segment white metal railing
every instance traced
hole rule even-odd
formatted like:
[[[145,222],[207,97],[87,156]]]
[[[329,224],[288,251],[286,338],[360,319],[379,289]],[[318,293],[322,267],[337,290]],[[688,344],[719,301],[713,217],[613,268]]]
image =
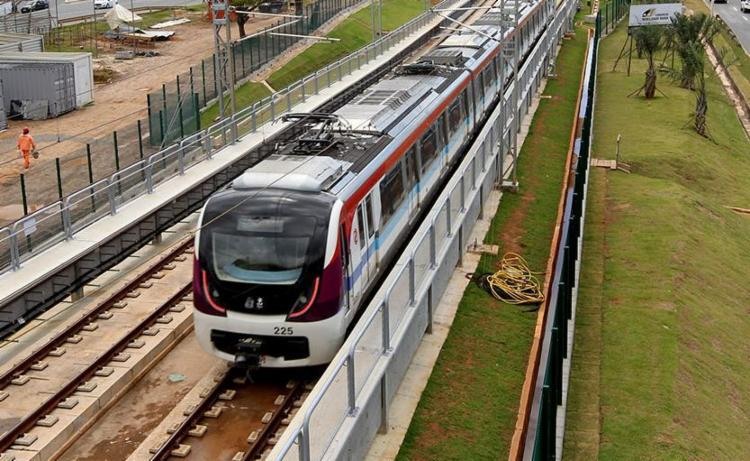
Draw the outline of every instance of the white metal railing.
[[[274,120],[295,107],[359,69],[434,20],[432,13],[426,12],[384,36],[344,58],[321,69],[227,118],[221,120],[207,128],[182,140],[68,196],[62,200],[30,214],[12,224],[0,229],[0,273],[19,269],[24,261],[60,242],[74,238],[75,234],[103,217],[116,214],[119,208],[139,196],[153,193],[158,185],[171,178],[183,174],[188,169],[220,152],[222,148],[237,141],[243,135],[257,131],[259,127]],[[444,7],[468,0],[445,0],[440,5]]]
[[[507,152],[508,143],[501,153],[499,139],[508,137],[508,128],[513,124],[501,115],[506,111],[498,105],[452,178],[436,201],[433,208],[410,242],[406,253],[400,257],[391,273],[347,339],[270,455],[268,459],[309,461],[337,455],[328,451],[336,439],[338,453],[353,453],[342,446],[347,441],[336,438],[345,423],[354,428],[354,421],[363,414],[363,408],[379,391],[380,418],[387,418],[387,392],[373,383],[383,383],[389,365],[399,353],[398,346],[409,326],[417,317],[417,310],[427,309],[428,326],[432,324],[432,293],[436,277],[456,244],[460,255],[467,238],[465,226],[471,227],[474,223],[466,222],[469,210],[480,206],[487,179],[496,179],[502,167],[502,158]],[[544,58],[559,44],[562,29],[575,11],[575,0],[566,0],[556,13],[548,28],[528,57],[519,73],[519,84],[523,90],[517,110],[530,103],[541,82]],[[504,92],[504,101],[510,104],[513,85]],[[387,427],[387,421],[379,421],[380,427]]]

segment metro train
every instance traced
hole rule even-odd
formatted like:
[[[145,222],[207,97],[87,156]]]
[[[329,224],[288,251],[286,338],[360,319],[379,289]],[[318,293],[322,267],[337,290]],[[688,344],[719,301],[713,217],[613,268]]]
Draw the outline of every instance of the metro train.
[[[196,234],[193,289],[195,333],[202,347],[223,359],[257,367],[280,368],[328,364],[345,339],[347,330],[385,269],[394,260],[399,244],[413,232],[420,212],[427,207],[487,112],[495,106],[512,68],[500,69],[502,48],[497,41],[501,11],[496,7],[481,14],[469,27],[461,26],[397,67],[333,113],[287,114],[283,120],[302,123],[304,133],[292,141],[277,145],[274,153],[242,174],[225,189],[211,196],[202,210]],[[525,56],[552,17],[555,6],[552,0],[520,5],[520,55]],[[514,5],[506,1],[506,13]]]

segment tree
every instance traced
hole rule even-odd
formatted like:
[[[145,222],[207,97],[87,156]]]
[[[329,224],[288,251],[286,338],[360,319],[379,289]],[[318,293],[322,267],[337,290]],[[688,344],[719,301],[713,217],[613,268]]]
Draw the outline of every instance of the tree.
[[[635,42],[637,52],[641,55],[645,55],[648,65],[645,76],[645,81],[643,86],[638,91],[643,90],[645,98],[650,99],[655,97],[657,76],[654,63],[654,54],[661,48],[663,31],[662,26],[643,26],[635,29],[633,33],[633,38]]]
[[[677,54],[680,60],[679,77],[675,79],[682,88],[694,90],[696,77],[702,71],[703,59],[696,59],[695,55],[696,49],[694,44],[700,44],[702,49],[705,45],[712,43],[714,37],[718,30],[718,25],[715,19],[702,13],[690,16],[678,15],[673,18],[666,37],[669,41],[669,45]]]
[[[236,13],[237,11],[236,17],[240,38],[244,38],[246,36],[245,25],[249,19],[249,15],[241,13],[243,12],[248,13],[253,11],[259,7],[264,0],[234,0],[230,2]]]
[[[695,91],[696,98],[694,111],[692,115],[693,129],[702,136],[708,137],[707,117],[708,107],[708,101],[706,91],[706,51],[705,47],[712,45],[713,39],[718,32],[718,24],[715,19],[704,14],[700,13],[692,16],[679,15],[672,20],[669,36],[672,45],[680,60],[680,69],[667,69],[667,74],[684,88]]]
[[[696,100],[695,109],[693,115],[693,125],[696,132],[703,137],[708,137],[707,119],[708,105],[708,101],[706,92],[705,69],[706,52],[703,43],[694,43],[687,48],[685,55],[685,59],[691,63],[692,68],[696,69],[693,84],[696,96]]]

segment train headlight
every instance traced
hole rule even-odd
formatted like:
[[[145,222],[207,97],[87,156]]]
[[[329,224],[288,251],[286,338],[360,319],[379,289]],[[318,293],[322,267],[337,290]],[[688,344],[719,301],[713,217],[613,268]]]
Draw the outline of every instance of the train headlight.
[[[193,289],[194,294],[193,298],[195,308],[202,313],[217,316],[226,316],[226,309],[222,307],[214,301],[208,281],[208,275],[200,266],[199,260],[195,259],[194,264]],[[214,297],[218,297],[218,293],[214,290]]]
[[[313,283],[312,288],[312,292],[308,298],[305,293],[301,294],[297,301],[295,303],[295,307],[289,315],[290,319],[299,317],[305,314],[312,306],[318,293],[320,281],[320,277],[316,277]]]

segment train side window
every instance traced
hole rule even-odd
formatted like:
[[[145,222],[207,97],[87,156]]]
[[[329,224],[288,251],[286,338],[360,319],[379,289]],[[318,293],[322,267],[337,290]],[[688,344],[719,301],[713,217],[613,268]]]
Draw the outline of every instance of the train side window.
[[[358,237],[360,250],[365,248],[364,227],[364,217],[362,207],[360,204],[357,208],[357,215],[359,227],[359,235]]]
[[[447,109],[440,117],[438,124],[438,128],[441,134],[441,138],[444,140],[444,145],[448,144],[451,137],[451,132],[449,126],[449,115]]]
[[[435,130],[432,126],[422,137],[420,141],[420,154],[423,174],[425,172],[437,155],[437,138]]]
[[[417,172],[416,151],[415,147],[411,147],[407,152],[404,158],[405,173],[407,185],[408,188],[410,188],[416,183],[417,179]]]
[[[493,66],[491,62],[485,69],[482,74],[484,88],[485,92],[485,96],[490,96],[486,93],[488,93],[488,89],[492,86],[493,82],[493,70],[492,68]]]
[[[449,137],[452,137],[457,130],[460,125],[462,117],[461,114],[460,103],[458,99],[453,102],[448,110],[448,127]]]
[[[461,114],[461,120],[468,116],[469,112],[469,108],[467,94],[467,90],[464,90],[459,96],[458,101],[459,101],[462,113]]]
[[[371,201],[371,197],[368,195],[365,199],[365,205],[367,221],[367,225],[368,237],[372,237],[374,233],[374,225],[372,205]]]
[[[342,264],[344,268],[344,274],[348,273],[349,262],[349,257],[350,257],[348,249],[348,243],[346,237],[345,227],[344,224],[341,224],[340,229],[340,235],[342,255]]]
[[[381,198],[381,204],[383,223],[387,223],[403,201],[404,193],[404,187],[401,163],[399,162],[386,174],[380,184]]]

